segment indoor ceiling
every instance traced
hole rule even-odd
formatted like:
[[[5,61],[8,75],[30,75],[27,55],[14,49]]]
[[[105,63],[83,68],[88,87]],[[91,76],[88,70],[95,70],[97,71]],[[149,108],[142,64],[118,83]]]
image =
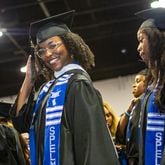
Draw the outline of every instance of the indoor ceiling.
[[[24,74],[20,72],[20,68],[26,64],[27,57],[30,53],[30,46],[28,38],[28,34],[29,24],[34,21],[54,15],[74,9],[76,10],[75,18],[72,27],[72,31],[81,35],[95,54],[96,62],[96,66],[90,73],[93,80],[105,79],[135,73],[144,67],[144,64],[139,59],[136,49],[137,45],[136,32],[142,20],[133,15],[138,11],[149,7],[149,2],[146,0],[4,0],[0,4],[0,28],[4,31],[4,35],[0,39],[0,97],[14,95],[18,93],[20,87],[24,77]]]

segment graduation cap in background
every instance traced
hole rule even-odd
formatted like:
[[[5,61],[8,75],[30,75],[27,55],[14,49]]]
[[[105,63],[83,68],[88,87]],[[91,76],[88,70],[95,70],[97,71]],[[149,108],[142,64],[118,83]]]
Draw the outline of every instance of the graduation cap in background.
[[[160,8],[153,8],[140,11],[134,14],[144,19],[146,19],[146,21],[145,21],[141,24],[140,28],[144,28],[148,27],[153,28],[158,28],[160,30],[165,30],[165,8],[158,7]]]
[[[9,112],[11,108],[12,104],[10,103],[4,102],[0,102],[0,118],[10,118]]]
[[[73,18],[74,16],[75,10],[71,10],[71,11],[66,12],[53,16],[37,21],[30,24],[29,35],[30,40],[31,40],[34,45],[39,43],[51,37],[64,34],[70,31],[69,27],[70,28],[73,22]]]

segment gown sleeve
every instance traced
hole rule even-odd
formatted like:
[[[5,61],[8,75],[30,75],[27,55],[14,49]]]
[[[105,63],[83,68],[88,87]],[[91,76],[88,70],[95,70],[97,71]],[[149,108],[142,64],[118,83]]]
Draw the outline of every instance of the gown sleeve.
[[[86,80],[78,80],[72,83],[70,89],[69,87],[68,94],[66,100],[66,111],[71,131],[73,135],[73,145],[75,164],[82,165],[104,165],[113,164],[118,165],[118,159],[114,145],[110,134],[106,125],[106,121],[104,115],[103,105],[101,95],[96,90],[93,86],[91,82]]]
[[[19,113],[17,117],[16,115],[17,101],[17,100],[19,96],[19,94],[17,97],[15,102],[12,107],[10,111],[10,116],[11,116],[14,127],[16,128],[18,132],[22,133],[25,132],[29,132],[30,127],[32,118],[33,110],[35,103],[34,96],[34,92],[32,91],[26,103],[24,104]]]
[[[19,136],[17,131],[14,128],[6,126],[7,125],[1,124],[0,125],[0,164],[6,165],[10,165],[10,164],[14,165],[18,165],[19,164],[24,165],[26,164],[25,161],[22,148],[19,140]]]

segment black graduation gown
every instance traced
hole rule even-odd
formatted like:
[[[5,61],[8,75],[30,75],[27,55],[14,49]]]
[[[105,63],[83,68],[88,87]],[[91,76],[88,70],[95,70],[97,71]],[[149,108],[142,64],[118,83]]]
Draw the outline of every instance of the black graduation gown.
[[[13,128],[7,126],[3,124],[0,124],[0,165],[26,165],[24,156],[19,139],[19,136],[17,131]]]
[[[127,142],[127,150],[128,158],[130,158],[134,159],[135,162],[133,163],[138,164],[139,152],[139,144],[138,140],[139,142],[138,135],[139,137],[138,133],[138,129],[140,116],[141,108],[141,99],[139,99],[135,106],[135,108],[133,112],[131,121],[130,122],[130,133],[131,133],[129,142]]]
[[[102,100],[100,95],[93,86],[91,81],[87,75],[83,73],[80,73],[73,76],[69,82],[65,100],[64,108],[62,116],[61,126],[60,147],[60,165],[65,165],[118,165],[118,159],[115,148],[110,135],[109,134],[104,115]],[[35,127],[37,143],[38,155],[38,165],[42,164],[43,150],[43,141],[44,137],[43,133],[44,129],[44,122],[40,122],[45,120],[45,111],[42,109],[40,109],[35,122]],[[31,117],[30,111],[25,113],[25,109],[34,104],[29,103],[23,108],[23,112],[21,112],[19,117],[13,119],[16,128],[21,131],[27,131],[28,127],[30,126],[29,122]],[[15,110],[15,108],[12,108],[12,114]]]
[[[126,136],[127,126],[125,129],[125,136],[123,137],[119,136],[117,131],[116,135],[116,141],[121,144],[126,144],[126,152],[128,159],[131,159],[134,163],[134,165],[138,165],[139,159],[139,141],[138,136],[139,138],[138,129],[141,110],[141,98],[144,96],[140,97],[136,103],[133,108],[134,108],[132,115],[132,117],[130,121],[130,137],[129,141],[127,141]]]

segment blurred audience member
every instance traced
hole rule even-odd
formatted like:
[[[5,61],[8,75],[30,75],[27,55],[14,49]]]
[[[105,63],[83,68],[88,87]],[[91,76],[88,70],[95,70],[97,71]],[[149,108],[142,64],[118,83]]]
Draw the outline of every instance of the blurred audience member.
[[[27,165],[30,164],[30,153],[29,148],[30,150],[29,145],[29,133],[25,132],[26,133],[21,133],[20,136],[20,140],[22,148],[23,149],[26,162]]]
[[[22,149],[20,141],[19,134],[13,127],[11,120],[10,121],[9,111],[11,107],[11,104],[9,103],[1,102],[0,105],[0,164],[3,165],[28,165],[25,160],[24,153]]]
[[[107,124],[107,125],[112,136],[114,139],[116,132],[117,126],[119,118],[118,117],[114,112],[112,108],[113,107],[109,107],[111,106],[106,102],[104,102],[103,106],[104,104],[104,111]]]

